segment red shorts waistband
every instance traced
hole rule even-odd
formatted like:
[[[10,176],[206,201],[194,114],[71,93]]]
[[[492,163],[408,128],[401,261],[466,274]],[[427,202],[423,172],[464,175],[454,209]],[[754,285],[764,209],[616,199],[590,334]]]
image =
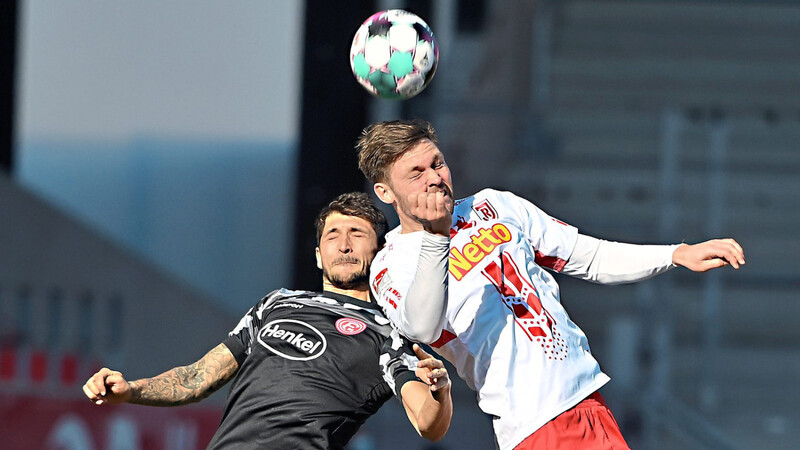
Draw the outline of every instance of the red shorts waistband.
[[[607,404],[602,396],[599,392],[595,391],[595,392],[591,394],[572,408],[582,408],[602,406],[607,408]]]

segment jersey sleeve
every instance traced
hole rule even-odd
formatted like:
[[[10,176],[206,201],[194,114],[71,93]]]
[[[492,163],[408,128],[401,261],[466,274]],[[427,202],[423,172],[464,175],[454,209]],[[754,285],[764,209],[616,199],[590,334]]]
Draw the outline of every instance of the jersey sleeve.
[[[279,291],[274,291],[262,299],[259,303],[252,307],[240,320],[233,330],[229,332],[228,336],[223,342],[233,355],[240,367],[246,358],[250,353],[253,344],[263,323],[264,314],[267,307],[279,294]]]
[[[392,329],[391,334],[383,344],[379,361],[383,373],[383,377],[394,393],[396,397],[400,398],[400,393],[404,384],[410,381],[416,381],[423,382],[414,374],[419,360],[413,351],[411,342],[401,336],[396,329]]]
[[[370,271],[372,294],[394,326],[411,339],[427,343],[435,341],[441,333],[445,319],[447,292],[447,255],[450,239],[422,231],[406,234],[395,233],[387,238],[388,244],[374,259]]]
[[[535,253],[535,261],[538,265],[559,272],[563,269],[576,245],[578,233],[578,229],[562,221],[552,217],[529,201],[508,192],[496,192],[501,198],[500,204],[507,206],[511,216],[520,222],[520,226]]]
[[[584,235],[579,235],[575,248],[562,273],[592,282],[603,284],[617,284],[641,281],[667,271],[675,266],[672,262],[672,255],[679,245],[650,245],[632,244],[608,241]]]

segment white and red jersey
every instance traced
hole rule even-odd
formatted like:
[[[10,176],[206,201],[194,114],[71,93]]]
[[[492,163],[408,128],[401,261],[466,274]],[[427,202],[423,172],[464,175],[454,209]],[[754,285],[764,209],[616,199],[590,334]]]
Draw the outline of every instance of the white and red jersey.
[[[573,250],[578,234],[577,229],[551,217],[526,200],[507,192],[486,189],[455,203],[449,253],[448,302],[444,329],[439,340],[431,344],[438,353],[455,365],[461,378],[477,393],[479,405],[484,412],[494,417],[494,429],[500,449],[512,448],[554,417],[575,405],[609,381],[591,354],[586,336],[571,320],[560,302],[559,287],[547,269],[561,271]],[[398,228],[387,234],[385,247],[378,253],[371,267],[371,287],[380,305],[395,325],[400,324],[398,310],[414,277],[423,232],[400,234]]]

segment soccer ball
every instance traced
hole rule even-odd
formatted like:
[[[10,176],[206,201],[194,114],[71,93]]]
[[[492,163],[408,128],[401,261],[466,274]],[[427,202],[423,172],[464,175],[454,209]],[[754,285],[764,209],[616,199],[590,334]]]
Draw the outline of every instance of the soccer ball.
[[[429,84],[435,73],[438,59],[438,45],[430,28],[421,18],[414,14],[403,10],[394,9],[376,13],[369,17],[358,29],[352,43],[350,53],[350,63],[353,73],[360,84],[372,94],[383,98],[400,99],[408,99],[418,94]]]

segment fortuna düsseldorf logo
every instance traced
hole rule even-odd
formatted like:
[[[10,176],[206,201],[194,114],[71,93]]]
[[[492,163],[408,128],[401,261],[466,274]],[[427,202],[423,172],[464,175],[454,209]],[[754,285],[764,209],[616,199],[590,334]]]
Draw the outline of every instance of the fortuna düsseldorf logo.
[[[303,361],[312,360],[322,355],[328,346],[324,335],[314,327],[304,322],[288,319],[280,319],[268,323],[261,329],[258,335],[258,342],[277,355],[290,360]]]
[[[366,324],[362,321],[358,319],[350,318],[341,318],[336,321],[335,325],[337,330],[342,334],[347,335],[355,335],[360,333],[367,328]]]

